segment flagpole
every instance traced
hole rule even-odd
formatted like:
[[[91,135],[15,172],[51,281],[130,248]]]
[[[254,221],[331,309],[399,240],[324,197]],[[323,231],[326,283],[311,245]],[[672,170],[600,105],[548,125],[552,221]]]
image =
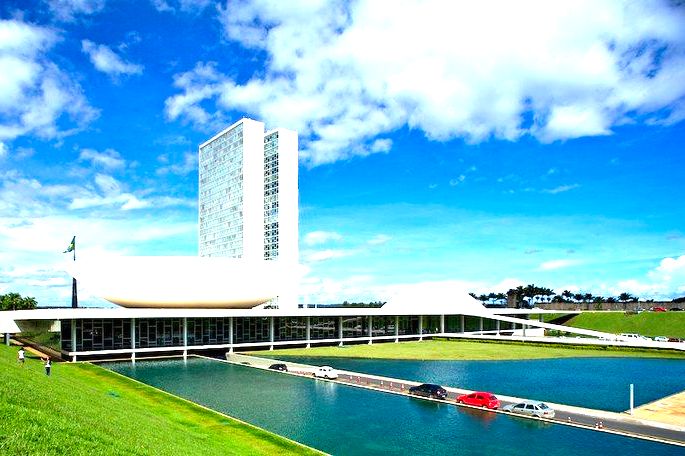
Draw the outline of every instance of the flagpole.
[[[77,286],[77,282],[75,277],[72,277],[72,308],[76,308],[78,307]],[[76,250],[75,237],[74,235],[73,250],[73,260],[75,263],[76,259],[76,253],[75,255]]]

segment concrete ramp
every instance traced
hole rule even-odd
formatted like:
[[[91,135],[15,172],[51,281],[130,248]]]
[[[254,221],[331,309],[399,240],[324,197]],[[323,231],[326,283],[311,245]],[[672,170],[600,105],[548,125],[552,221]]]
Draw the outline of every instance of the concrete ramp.
[[[635,408],[632,416],[639,419],[649,420],[682,427],[685,427],[685,391],[678,393]]]

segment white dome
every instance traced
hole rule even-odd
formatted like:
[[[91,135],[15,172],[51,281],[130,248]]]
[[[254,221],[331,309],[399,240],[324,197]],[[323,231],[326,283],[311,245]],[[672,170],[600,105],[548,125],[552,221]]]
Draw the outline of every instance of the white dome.
[[[414,284],[402,285],[395,288],[393,294],[383,308],[409,312],[421,312],[429,314],[452,314],[457,313],[473,315],[481,315],[491,313],[490,309],[483,306],[482,302],[469,295],[460,284],[448,281],[444,282],[426,282]]]
[[[114,257],[97,261],[86,259],[70,263],[68,269],[77,280],[82,281],[91,290],[108,301],[126,307],[209,308],[250,308],[287,293],[288,288],[297,285],[296,267],[290,267],[278,261],[246,261],[241,259],[208,257]]]

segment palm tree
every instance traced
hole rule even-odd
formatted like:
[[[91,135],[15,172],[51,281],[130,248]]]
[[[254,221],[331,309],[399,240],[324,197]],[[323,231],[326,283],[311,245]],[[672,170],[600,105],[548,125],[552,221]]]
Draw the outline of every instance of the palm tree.
[[[633,296],[630,293],[624,292],[619,295],[618,299],[620,302],[637,301],[637,297]]]

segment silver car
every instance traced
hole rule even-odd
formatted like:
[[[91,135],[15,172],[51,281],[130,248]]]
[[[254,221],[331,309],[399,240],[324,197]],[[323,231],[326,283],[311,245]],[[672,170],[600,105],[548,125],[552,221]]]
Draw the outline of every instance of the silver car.
[[[504,411],[526,415],[541,418],[554,418],[555,414],[555,411],[542,402],[538,401],[526,401],[519,403],[510,405],[506,405],[501,409]]]

